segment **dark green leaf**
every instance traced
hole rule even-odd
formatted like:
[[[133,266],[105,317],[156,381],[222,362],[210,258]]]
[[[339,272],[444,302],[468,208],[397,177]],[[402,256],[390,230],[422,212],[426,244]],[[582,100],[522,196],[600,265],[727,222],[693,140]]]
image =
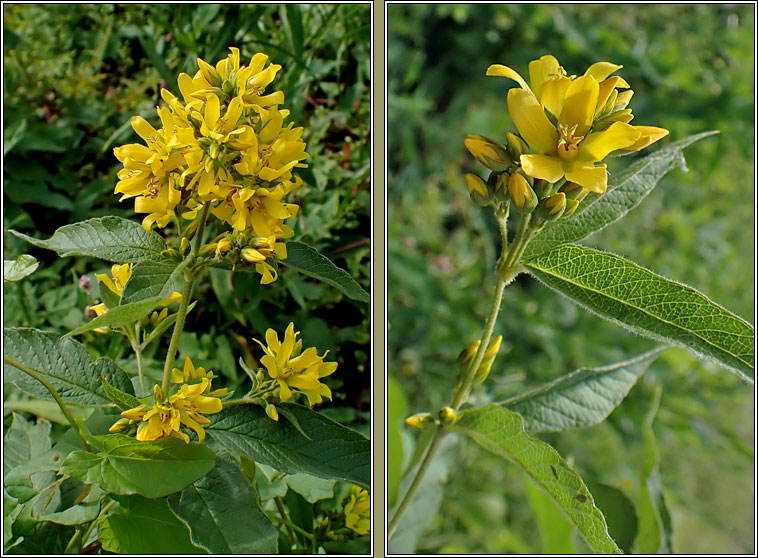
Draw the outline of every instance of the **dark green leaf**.
[[[90,256],[118,263],[135,262],[146,260],[160,260],[162,251],[166,249],[166,244],[159,235],[149,233],[138,223],[114,216],[100,217],[60,227],[49,240],[36,239],[15,231],[8,231],[16,236],[25,240],[36,246],[56,251],[61,257],[74,256]]]
[[[133,267],[131,275],[124,288],[121,298],[121,304],[124,305],[159,296],[168,297],[181,284],[182,272],[187,265],[188,259],[180,264],[175,262],[161,261],[144,261],[136,263]]]
[[[541,540],[543,554],[575,554],[576,550],[572,541],[572,534],[574,530],[573,523],[567,518],[549,495],[524,474],[524,484],[529,505],[535,517]]]
[[[526,268],[545,284],[599,315],[642,335],[685,347],[700,355],[713,359],[752,384],[754,377],[754,329],[752,325],[712,301],[691,287],[661,277],[619,256],[574,244],[564,244],[527,263]]]
[[[323,478],[347,480],[367,487],[370,483],[370,472],[371,454],[369,440],[360,434],[308,408],[292,404],[281,404],[291,411],[310,439],[303,436],[293,425],[281,420],[277,422],[270,419],[260,405],[249,404],[228,406],[215,416],[212,424],[206,426],[207,433],[213,441],[233,454],[247,455],[255,461],[269,465],[282,472],[295,473],[302,472]]]
[[[528,246],[523,257],[524,261],[529,261],[557,246],[569,242],[575,242],[596,232],[621,218],[637,206],[656,185],[659,180],[676,165],[683,149],[696,141],[718,133],[718,131],[710,131],[687,137],[649,155],[632,164],[621,173],[609,179],[608,191],[600,196],[585,199],[576,213],[569,218],[560,220],[547,226]]]
[[[462,412],[452,428],[469,436],[488,450],[507,459],[520,467],[541,487],[548,492],[556,503],[572,521],[595,552],[608,554],[620,553],[619,549],[609,535],[603,514],[595,507],[592,496],[581,478],[560,456],[555,450],[545,443],[524,433],[521,416],[493,403],[482,408]]]
[[[171,509],[189,527],[192,543],[214,554],[274,554],[277,550],[278,531],[261,510],[258,494],[255,488],[235,464],[227,459],[219,459],[216,465],[208,474],[180,492],[169,497],[168,502]]]
[[[64,401],[90,405],[111,406],[102,384],[102,380],[105,376],[113,386],[125,391],[131,390],[131,383],[125,372],[109,359],[102,358],[95,362],[87,349],[81,344],[69,338],[61,338],[56,334],[29,328],[11,328],[5,330],[4,341],[4,355],[30,369],[46,379],[56,390]],[[4,381],[13,383],[26,392],[44,399],[51,399],[51,395],[43,385],[19,369],[5,362],[4,367]]]
[[[191,544],[189,531],[184,523],[171,512],[166,499],[149,499],[138,496],[130,496],[118,498],[123,510],[106,516],[98,525],[98,538],[102,543],[103,550],[116,553],[129,555],[146,554],[150,555],[159,554],[202,554],[202,550]]]
[[[156,296],[150,298],[109,309],[106,313],[67,333],[66,337],[78,335],[96,328],[102,328],[106,327],[115,328],[135,322],[148,315],[162,303],[165,297],[160,296]]]
[[[552,432],[587,427],[603,421],[621,402],[649,366],[666,348],[661,347],[630,360],[598,368],[582,368],[534,390],[502,403],[502,405],[520,414],[524,421],[524,428],[527,433]]]
[[[126,410],[132,409],[141,405],[140,401],[132,395],[124,392],[112,386],[105,380],[103,382],[103,387],[107,397],[121,409]]]
[[[347,272],[337,266],[330,260],[311,247],[301,242],[287,242],[287,259],[278,261],[281,265],[285,265],[304,274],[329,284],[337,288],[350,298],[363,302],[370,302],[370,296]]]
[[[607,522],[609,533],[624,552],[631,552],[633,543],[637,530],[637,517],[634,505],[622,491],[612,486],[595,482],[585,481],[592,494],[596,505],[602,512]]]
[[[91,443],[98,453],[79,451],[72,452],[64,461],[61,471],[86,483],[95,483],[103,489],[116,494],[139,494],[148,498],[158,498],[181,490],[204,475],[213,468],[216,458],[214,453],[204,445],[186,443],[174,438],[164,438],[151,442],[142,442],[122,434],[112,434],[91,437]]]
[[[388,505],[392,507],[396,498],[399,483],[402,477],[403,453],[403,442],[400,427],[407,414],[407,401],[403,391],[393,376],[389,375],[387,379],[387,464],[387,489]]]

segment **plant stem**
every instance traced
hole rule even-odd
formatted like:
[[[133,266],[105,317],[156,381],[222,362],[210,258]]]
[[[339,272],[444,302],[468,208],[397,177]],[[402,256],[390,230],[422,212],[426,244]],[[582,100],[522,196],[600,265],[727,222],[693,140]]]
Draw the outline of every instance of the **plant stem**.
[[[135,354],[137,363],[138,375],[141,392],[140,397],[146,395],[147,391],[144,382],[142,355],[142,347],[139,341],[140,329],[139,324],[135,324],[133,327],[129,326],[124,328],[124,332],[128,339]]]
[[[74,534],[64,549],[63,554],[68,554],[73,549],[74,545],[79,544],[80,540],[81,541],[84,528],[83,524],[76,527]]]
[[[412,482],[400,503],[393,517],[388,526],[388,539],[392,537],[398,526],[400,520],[418,489],[422,480],[426,473],[430,464],[438,449],[440,441],[444,435],[444,426],[438,425],[425,455]]]
[[[50,393],[62,411],[65,417],[76,433],[87,451],[91,451],[90,446],[83,436],[77,423],[68,408],[63,401],[58,393],[52,385],[34,371],[28,368],[22,364],[7,356],[3,356],[5,362],[19,369],[41,383]]]
[[[481,365],[491,338],[501,305],[504,289],[520,270],[519,259],[532,237],[529,225],[531,218],[531,214],[527,213],[522,215],[518,231],[509,250],[507,243],[506,217],[498,219],[501,233],[501,254],[496,267],[497,281],[491,307],[484,329],[479,347],[467,370],[463,380],[457,385],[451,406],[456,413],[465,401],[471,387],[477,371]],[[399,521],[419,487],[438,448],[445,431],[445,425],[438,425],[421,464],[409,488],[399,505],[388,527],[388,538],[392,536],[397,528]]]
[[[292,528],[291,523],[287,518],[286,510],[284,508],[280,497],[274,496],[274,501],[279,512],[281,521],[285,525],[290,546],[294,545],[296,541]]]
[[[164,396],[168,395],[170,384],[170,377],[174,362],[180,336],[183,330],[192,289],[196,276],[194,271],[190,270],[185,276],[182,293],[182,297],[169,347],[166,358],[162,381],[162,389]],[[195,239],[193,250],[190,256],[192,265],[197,257],[201,246],[204,229],[210,206],[210,202],[206,202],[203,209]]]

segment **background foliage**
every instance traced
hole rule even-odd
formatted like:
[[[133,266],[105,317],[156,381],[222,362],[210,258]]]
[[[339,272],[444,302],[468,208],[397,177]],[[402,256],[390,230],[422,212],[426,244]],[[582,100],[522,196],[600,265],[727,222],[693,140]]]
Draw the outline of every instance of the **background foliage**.
[[[503,63],[525,74],[529,61],[551,52],[572,75],[601,59],[625,65],[619,73],[633,86],[634,123],[666,127],[672,133],[661,145],[704,130],[717,129],[722,133],[689,147],[679,168],[664,177],[650,196],[623,221],[586,240],[586,244],[623,255],[672,279],[685,282],[752,322],[754,314],[754,90],[754,6],[696,5],[433,5],[389,5],[388,10],[388,267],[389,371],[399,386],[389,404],[407,404],[408,413],[436,409],[445,404],[456,379],[455,359],[464,344],[480,335],[490,300],[492,271],[498,252],[496,225],[468,198],[462,174],[483,171],[462,145],[466,132],[504,139],[505,130],[515,131],[504,105],[508,80],[483,76],[488,64]],[[637,482],[643,459],[657,439],[660,484],[665,500],[658,513],[670,513],[669,534],[675,553],[752,552],[754,536],[754,390],[721,368],[673,348],[663,354],[606,422],[586,430],[544,436],[588,482],[611,486],[605,515],[635,505],[637,517],[645,514],[645,495]],[[574,533],[551,539],[551,508],[511,467],[468,442],[464,451],[441,453],[440,460],[448,472],[440,513],[419,542],[418,552],[534,553],[583,551]],[[598,366],[630,358],[655,346],[577,307],[522,275],[506,292],[496,332],[504,335],[503,347],[486,385],[489,393],[474,393],[476,406],[504,399],[582,366]],[[643,435],[645,418],[658,383],[663,385],[661,404],[653,425],[654,437]],[[411,434],[397,420],[388,427],[402,429],[406,462],[412,447]],[[631,163],[629,157],[615,160],[610,173]],[[390,452],[389,468],[398,468],[399,451]]]
[[[60,226],[92,217],[112,214],[136,220],[131,202],[120,203],[113,193],[119,164],[112,152],[113,147],[140,140],[129,125],[130,116],[141,115],[156,126],[161,87],[177,92],[176,79],[180,72],[195,73],[197,56],[212,63],[227,56],[229,45],[241,48],[243,64],[260,50],[282,67],[270,90],[282,89],[295,126],[304,126],[310,167],[299,172],[304,181],[293,201],[302,207],[293,225],[296,239],[310,244],[349,272],[367,291],[370,287],[370,6],[366,5],[272,5],[236,4],[138,5],[82,4],[76,5],[4,5],[4,259],[15,259],[20,253],[29,252],[41,262],[37,272],[21,282],[4,285],[4,326],[24,325],[64,333],[86,323],[84,309],[94,301],[77,285],[84,274],[93,281],[93,296],[99,296],[93,274],[108,271],[109,266],[89,258],[58,259],[53,252],[37,249],[6,233],[9,228],[46,239]],[[248,381],[236,360],[241,357],[254,366],[262,352],[250,338],[262,339],[269,326],[281,332],[294,320],[307,346],[316,346],[339,363],[338,372],[327,380],[335,396],[317,409],[368,436],[370,410],[369,305],[349,300],[333,287],[286,270],[275,284],[263,287],[254,274],[213,270],[195,293],[200,303],[189,315],[176,362],[190,354],[197,365],[213,369],[230,389]],[[81,338],[96,356],[109,356],[131,371],[137,370],[127,344],[119,335],[88,333]],[[56,415],[47,406],[26,401],[12,389],[6,389],[4,416],[15,410],[31,410],[33,416]],[[160,377],[165,345],[147,360],[147,376]]]

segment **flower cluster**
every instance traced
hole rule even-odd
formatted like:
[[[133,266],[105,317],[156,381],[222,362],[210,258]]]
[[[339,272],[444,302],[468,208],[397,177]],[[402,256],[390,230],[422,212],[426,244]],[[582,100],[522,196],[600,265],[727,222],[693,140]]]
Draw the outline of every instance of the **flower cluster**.
[[[156,109],[163,127],[157,130],[139,115],[132,118],[132,126],[145,144],[129,144],[114,149],[114,154],[123,164],[115,190],[124,199],[135,198],[134,212],[148,214],[141,224],[149,231],[153,224],[164,228],[175,216],[194,220],[203,205],[209,204],[211,213],[237,231],[251,231],[255,237],[278,240],[292,236],[293,230],[283,222],[297,214],[298,206],[283,201],[284,196],[299,187],[303,181],[292,176],[293,168],[306,166],[302,161],[308,157],[302,137],[303,128],[284,123],[290,111],[278,107],[285,100],[282,91],[264,94],[264,90],[274,79],[281,66],[267,63],[268,57],[263,53],[254,54],[248,66],[240,65],[240,50],[231,46],[231,54],[213,66],[198,58],[199,69],[194,76],[179,74],[178,84],[182,100],[163,88],[161,95],[168,106]]]
[[[123,417],[110,428],[110,432],[118,432],[136,427],[136,439],[140,441],[152,441],[165,437],[175,437],[189,444],[189,436],[179,429],[183,425],[195,431],[201,443],[205,437],[203,426],[212,422],[204,415],[217,413],[222,410],[222,403],[219,397],[227,393],[227,388],[211,391],[212,371],[206,371],[202,368],[195,368],[189,357],[186,357],[183,371],[175,368],[171,372],[172,383],[180,384],[176,393],[167,397],[158,385],[154,385],[154,404],[150,407],[142,405],[121,413]]]
[[[331,399],[332,394],[328,386],[320,382],[321,378],[331,375],[337,369],[337,362],[323,362],[329,351],[320,357],[316,348],[312,347],[303,351],[303,344],[301,339],[296,339],[300,332],[295,332],[293,323],[289,323],[281,343],[274,329],[268,329],[265,335],[267,345],[254,339],[263,349],[265,354],[260,360],[265,367],[271,379],[275,381],[278,389],[278,399],[283,402],[291,398],[294,393],[301,393],[306,396],[311,406],[322,402],[322,396]]]
[[[554,56],[547,55],[529,63],[530,84],[511,68],[496,63],[487,69],[486,75],[506,77],[516,81],[520,87],[509,89],[507,96],[507,105],[512,120],[518,131],[518,135],[508,134],[506,146],[482,136],[469,135],[464,142],[468,150],[481,162],[497,173],[510,173],[489,185],[474,175],[467,175],[466,180],[470,193],[478,201],[483,197],[487,202],[491,191],[513,198],[520,210],[533,211],[540,199],[555,196],[552,201],[543,203],[544,217],[556,217],[566,209],[566,200],[577,202],[589,191],[601,194],[607,190],[607,165],[599,163],[611,153],[638,151],[666,136],[668,131],[659,127],[630,125],[633,115],[628,105],[633,94],[628,83],[621,77],[611,75],[623,66],[601,61],[590,66],[582,76],[569,76]],[[532,189],[538,190],[540,185],[560,183],[565,184],[560,193],[545,187],[535,195]],[[534,153],[525,153],[527,146]]]
[[[366,535],[370,534],[370,495],[368,491],[357,486],[353,485],[350,490],[347,502],[344,507],[345,519],[345,523],[347,527],[359,535]]]

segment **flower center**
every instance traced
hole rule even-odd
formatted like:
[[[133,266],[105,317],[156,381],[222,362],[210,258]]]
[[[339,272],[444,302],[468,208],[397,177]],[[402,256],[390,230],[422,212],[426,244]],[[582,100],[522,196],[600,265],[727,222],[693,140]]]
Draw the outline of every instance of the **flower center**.
[[[578,126],[576,124],[570,127],[559,124],[558,129],[560,136],[557,146],[558,156],[564,161],[572,161],[578,156],[578,142],[584,138],[584,136],[574,136]]]

